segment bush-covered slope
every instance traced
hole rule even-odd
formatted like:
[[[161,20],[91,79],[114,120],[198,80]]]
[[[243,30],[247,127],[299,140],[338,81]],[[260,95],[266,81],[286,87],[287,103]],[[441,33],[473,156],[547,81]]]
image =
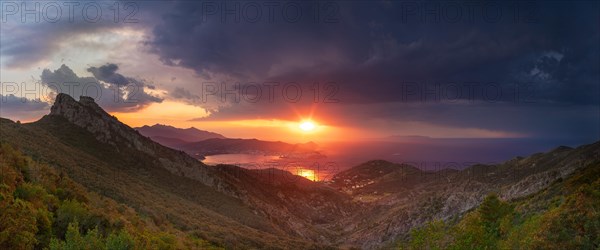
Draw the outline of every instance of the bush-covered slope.
[[[158,249],[216,249],[218,248],[192,234],[187,234],[175,228],[173,224],[167,222],[159,224],[149,217],[138,214],[135,210],[128,206],[96,193],[90,192],[65,174],[46,164],[35,161],[3,142],[0,146],[0,212],[0,249],[7,249]]]

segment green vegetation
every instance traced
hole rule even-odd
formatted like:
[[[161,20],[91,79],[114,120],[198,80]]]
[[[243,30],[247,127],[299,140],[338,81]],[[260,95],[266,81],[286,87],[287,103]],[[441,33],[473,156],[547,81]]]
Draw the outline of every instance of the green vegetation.
[[[45,164],[33,160],[7,144],[3,143],[0,146],[0,212],[0,249],[191,249],[219,249],[207,242],[191,235],[186,235],[169,224],[158,226],[151,220],[142,218],[135,210],[106,197],[90,192],[64,174]]]
[[[422,227],[411,230],[410,240],[400,243],[400,248],[413,249],[600,249],[600,165],[596,162],[576,171],[572,176],[564,181],[560,180],[541,192],[522,199],[510,202],[501,201],[495,194],[488,195],[478,208],[466,214],[456,223],[433,220]]]

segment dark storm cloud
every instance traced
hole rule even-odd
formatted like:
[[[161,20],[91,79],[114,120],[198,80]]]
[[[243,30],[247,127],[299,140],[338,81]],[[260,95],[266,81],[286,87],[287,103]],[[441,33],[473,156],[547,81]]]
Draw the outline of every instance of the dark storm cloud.
[[[76,98],[82,95],[92,97],[104,108],[109,111],[122,111],[129,112],[141,109],[152,103],[158,103],[163,102],[161,98],[154,96],[145,91],[146,87],[144,81],[129,77],[123,76],[115,71],[119,68],[113,64],[108,64],[98,67],[93,67],[87,68],[88,72],[96,72],[93,77],[81,77],[77,75],[67,66],[63,64],[61,67],[53,71],[48,69],[44,69],[41,75],[41,82],[51,90],[57,92],[66,93]],[[110,82],[107,80],[114,80],[116,75],[118,79],[125,79],[125,82]]]
[[[350,60],[345,56],[354,56],[343,52],[360,48],[364,43],[361,35],[348,41],[346,34],[352,33],[353,25],[340,23],[328,24],[320,22],[313,22],[307,11],[311,7],[309,3],[303,2],[294,2],[302,6],[305,16],[296,23],[285,22],[280,15],[275,15],[276,20],[270,23],[264,13],[262,21],[251,23],[243,21],[236,23],[231,15],[223,21],[220,14],[208,16],[204,13],[203,3],[183,2],[178,2],[172,12],[167,13],[162,16],[163,22],[156,26],[153,32],[154,38],[148,43],[166,64],[177,65],[193,69],[199,74],[207,76],[214,74],[224,74],[242,77],[258,77],[263,79],[274,66],[287,61],[296,60],[313,64],[318,62],[335,64]],[[245,2],[231,2],[228,8],[240,3]],[[281,8],[285,3],[279,3]]]
[[[147,42],[165,63],[190,68],[202,75],[221,74],[237,77],[239,81],[263,80],[294,81],[298,82],[331,81],[341,84],[344,101],[363,103],[401,101],[404,83],[432,84],[473,83],[500,85],[504,90],[517,83],[527,83],[535,87],[537,101],[585,104],[597,103],[598,98],[593,90],[598,82],[598,19],[597,4],[542,3],[519,5],[519,10],[528,15],[516,19],[508,3],[494,2],[494,10],[500,9],[504,15],[497,21],[484,20],[480,17],[470,21],[465,17],[457,23],[422,21],[417,14],[404,20],[402,14],[407,5],[415,2],[369,2],[354,1],[336,3],[339,8],[338,21],[334,23],[314,22],[309,11],[300,21],[294,23],[278,20],[272,23],[266,21],[233,23],[233,16],[227,16],[224,23],[221,12],[207,17],[202,4],[181,2],[170,12],[163,15],[163,21],[153,29],[154,39]],[[548,53],[560,54],[560,60],[548,63]],[[543,79],[533,73],[542,71]],[[463,93],[459,98],[468,99],[467,94]],[[478,6],[488,6],[481,3],[474,3]],[[476,99],[485,98],[480,93]]]
[[[202,5],[180,1],[153,30],[154,38],[147,43],[165,63],[193,69],[201,76],[226,75],[241,83],[258,82],[300,83],[306,91],[316,82],[334,82],[339,88],[339,104],[320,103],[317,109],[322,117],[334,117],[339,123],[360,124],[375,120],[400,121],[419,121],[451,127],[468,127],[513,132],[533,136],[598,137],[598,98],[600,38],[598,3],[529,2],[517,7],[522,16],[514,17],[514,5],[502,2],[491,2],[504,13],[498,21],[483,20],[479,11],[473,21],[464,14],[458,22],[422,20],[418,13],[432,7],[417,6],[417,14],[403,18],[403,12],[410,1],[368,2],[339,2],[338,21],[333,23],[313,22],[309,12],[306,18],[294,23],[279,20],[275,22],[223,22],[220,15],[203,17]],[[295,119],[294,110],[308,103],[291,103],[280,100],[276,102],[243,103],[222,107],[203,120],[222,120],[269,117]],[[203,94],[177,89],[172,95],[186,99]],[[478,11],[488,2],[452,2],[462,6],[473,3]]]

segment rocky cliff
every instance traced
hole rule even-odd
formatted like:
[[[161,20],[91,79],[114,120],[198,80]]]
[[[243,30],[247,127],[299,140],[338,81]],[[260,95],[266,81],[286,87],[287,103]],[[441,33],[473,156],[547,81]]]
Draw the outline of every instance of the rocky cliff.
[[[109,114],[96,104],[93,98],[85,96],[81,96],[79,101],[64,93],[57,94],[57,96],[54,103],[51,108],[50,117],[61,117],[67,120],[71,123],[88,131],[94,135],[98,141],[111,145],[119,152],[124,152],[126,149],[140,151],[158,160],[157,164],[163,167],[173,173],[198,180],[207,185],[217,187],[224,184],[213,177],[213,174],[208,167],[181,151],[171,149],[163,146],[149,139],[130,127],[122,123],[115,117]]]

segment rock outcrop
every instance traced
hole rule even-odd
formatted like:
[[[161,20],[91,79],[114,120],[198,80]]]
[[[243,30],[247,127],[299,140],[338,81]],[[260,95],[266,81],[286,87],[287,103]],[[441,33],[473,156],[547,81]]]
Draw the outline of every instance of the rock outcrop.
[[[165,147],[157,143],[142,135],[132,128],[122,123],[115,117],[104,111],[91,97],[81,96],[79,101],[64,93],[58,94],[50,112],[49,116],[59,116],[67,120],[71,123],[92,133],[98,141],[111,145],[121,152],[128,148],[142,152],[158,159],[157,164],[163,167],[173,173],[200,181],[206,185],[216,187],[220,187],[224,185],[215,178],[212,170],[202,163],[191,157],[184,152]]]

